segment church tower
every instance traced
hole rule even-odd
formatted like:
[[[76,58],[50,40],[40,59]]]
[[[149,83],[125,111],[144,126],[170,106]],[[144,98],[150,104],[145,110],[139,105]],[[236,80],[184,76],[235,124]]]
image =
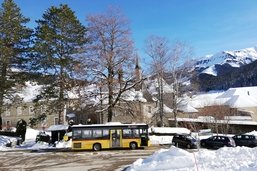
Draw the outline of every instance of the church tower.
[[[135,81],[137,82],[141,80],[142,80],[142,69],[140,65],[139,56],[136,57],[135,66],[135,77],[136,77]],[[142,89],[142,82],[136,86],[135,89],[137,91]]]

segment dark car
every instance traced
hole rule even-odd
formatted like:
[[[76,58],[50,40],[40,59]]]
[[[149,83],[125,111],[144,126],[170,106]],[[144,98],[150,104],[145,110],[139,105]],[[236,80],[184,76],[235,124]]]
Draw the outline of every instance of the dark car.
[[[206,139],[202,139],[200,142],[201,147],[215,149],[222,147],[234,147],[236,146],[235,143],[234,139],[230,137],[224,136],[213,136]]]
[[[236,135],[232,137],[234,140],[236,144],[236,146],[242,146],[253,147],[257,147],[257,138],[253,135],[247,135],[241,134],[243,135]]]
[[[191,135],[185,135],[178,134],[174,135],[174,136],[172,140],[172,144],[177,147],[192,149],[197,148],[197,143],[196,139],[190,136]]]

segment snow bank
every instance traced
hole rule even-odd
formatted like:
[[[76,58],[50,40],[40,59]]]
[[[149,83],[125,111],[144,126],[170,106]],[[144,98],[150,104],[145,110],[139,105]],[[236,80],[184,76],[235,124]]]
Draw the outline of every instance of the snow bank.
[[[10,145],[13,143],[17,142],[17,139],[13,137],[11,137],[0,135],[0,146],[1,148],[5,148],[7,144]]]
[[[36,136],[38,135],[40,131],[38,130],[33,129],[29,127],[27,127],[25,138],[25,141],[35,140],[34,141],[36,140]]]
[[[169,149],[162,149],[156,152],[152,155],[145,159],[139,159],[135,162],[132,164],[131,168],[127,169],[130,171],[139,171],[144,170],[147,168],[148,171],[165,170],[175,170],[177,169],[184,170],[188,168],[194,168],[194,163],[192,159],[192,154],[184,150],[171,146],[171,148]]]
[[[150,171],[162,170],[171,171],[190,171],[197,170],[212,171],[216,170],[223,171],[233,170],[248,171],[253,171],[257,170],[257,148],[239,147],[232,148],[228,147],[220,148],[219,150],[215,151],[205,149],[201,149],[197,152],[190,153],[184,150],[172,146],[170,149],[162,149],[156,152],[152,155],[145,159],[139,159],[131,165],[132,166],[126,170],[129,171],[136,171],[145,170],[146,167]]]
[[[166,144],[171,144],[172,142],[173,136],[158,136],[152,135],[154,136],[149,136],[150,142],[151,145]]]
[[[159,134],[189,134],[192,132],[189,129],[181,127],[151,127],[149,131],[150,132],[154,134],[156,133]]]

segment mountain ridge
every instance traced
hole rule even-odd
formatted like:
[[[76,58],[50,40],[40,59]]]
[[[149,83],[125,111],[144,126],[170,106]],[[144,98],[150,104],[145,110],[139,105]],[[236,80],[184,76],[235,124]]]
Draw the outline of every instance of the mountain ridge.
[[[191,82],[199,85],[199,89],[204,91],[215,90],[225,90],[229,88],[236,87],[253,86],[257,86],[257,46],[253,47],[239,50],[229,51],[225,51],[219,52],[213,55],[208,55],[196,61],[193,66],[193,70],[196,74],[192,77]]]
[[[238,68],[245,65],[249,64],[256,60],[257,60],[257,46],[253,47],[252,47],[239,50],[229,51],[224,51],[216,53],[213,55],[207,55],[199,60],[196,61],[194,65],[194,70],[198,71],[200,74],[203,73],[211,75],[216,76],[221,73],[217,70],[218,65],[219,66],[228,65],[232,67],[233,68]]]

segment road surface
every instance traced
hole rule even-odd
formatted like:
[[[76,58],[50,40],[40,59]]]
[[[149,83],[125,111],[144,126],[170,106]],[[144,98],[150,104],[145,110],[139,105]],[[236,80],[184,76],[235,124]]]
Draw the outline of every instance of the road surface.
[[[140,158],[145,158],[153,153],[163,147],[156,146],[154,147],[149,147],[145,149],[129,150],[110,150],[95,152],[91,151],[61,152],[54,152],[38,151],[34,152],[28,151],[16,151],[0,152],[0,171],[11,171],[15,170],[30,171],[67,171],[121,171],[123,170],[135,161]]]

